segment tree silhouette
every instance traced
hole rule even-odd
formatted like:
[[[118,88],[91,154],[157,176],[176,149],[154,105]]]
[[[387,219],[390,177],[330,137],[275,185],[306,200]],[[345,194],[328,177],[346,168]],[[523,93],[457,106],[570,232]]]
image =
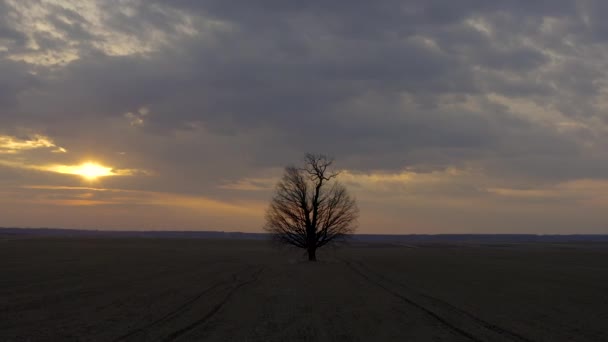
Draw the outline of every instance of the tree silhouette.
[[[316,252],[317,248],[343,239],[355,231],[358,214],[358,210],[355,200],[348,193],[345,187],[335,180],[339,173],[330,170],[334,160],[324,155],[306,154],[303,167],[288,166],[276,187],[276,192],[266,213],[266,222],[265,229],[279,242],[308,250],[309,261],[316,261]]]

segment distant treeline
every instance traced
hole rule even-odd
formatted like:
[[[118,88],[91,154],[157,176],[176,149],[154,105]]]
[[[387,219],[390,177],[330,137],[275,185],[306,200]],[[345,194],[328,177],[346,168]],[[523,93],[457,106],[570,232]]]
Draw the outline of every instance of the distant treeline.
[[[608,235],[546,235],[524,234],[438,234],[434,235],[416,234],[411,235],[361,234],[352,235],[351,241],[358,242],[399,243],[405,244],[412,243],[532,243],[547,242],[551,243],[574,242],[608,242]],[[261,240],[268,239],[270,235],[263,233],[254,233],[211,231],[119,231],[85,230],[45,228],[0,228],[0,236],[29,237],[84,237],[129,238],[192,238],[215,239],[240,239]]]

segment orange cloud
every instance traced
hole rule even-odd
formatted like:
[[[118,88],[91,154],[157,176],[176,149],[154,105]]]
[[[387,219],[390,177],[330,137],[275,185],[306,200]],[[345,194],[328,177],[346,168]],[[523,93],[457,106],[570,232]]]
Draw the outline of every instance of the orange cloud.
[[[34,185],[32,186],[23,186],[22,189],[42,190],[50,193],[68,194],[58,199],[55,199],[43,196],[37,199],[26,199],[31,203],[35,203],[42,198],[44,199],[44,204],[65,205],[103,205],[107,204],[126,205],[139,205],[152,206],[175,207],[194,210],[202,210],[250,216],[260,216],[264,211],[266,203],[251,201],[225,202],[220,201],[201,196],[187,195],[173,193],[119,189],[84,187],[50,186],[40,185]],[[77,192],[82,192],[87,195],[80,194]],[[70,195],[71,191],[75,193]]]

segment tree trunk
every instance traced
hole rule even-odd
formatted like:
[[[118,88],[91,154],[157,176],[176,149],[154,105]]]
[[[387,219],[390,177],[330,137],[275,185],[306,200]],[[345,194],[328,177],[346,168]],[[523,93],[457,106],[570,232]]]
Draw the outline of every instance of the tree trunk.
[[[308,251],[309,261],[316,261],[316,248],[308,248]]]

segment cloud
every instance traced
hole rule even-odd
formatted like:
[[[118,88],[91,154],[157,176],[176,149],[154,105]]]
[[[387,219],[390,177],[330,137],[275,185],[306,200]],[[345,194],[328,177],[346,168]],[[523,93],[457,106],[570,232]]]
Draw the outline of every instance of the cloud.
[[[262,224],[264,203],[245,201],[221,201],[203,196],[190,196],[177,193],[170,193],[147,191],[138,191],[110,188],[37,186],[27,186],[20,187],[3,187],[0,191],[0,209],[3,213],[3,225],[10,226],[79,228],[148,230],[182,230],[187,229],[256,231]],[[250,224],[245,227],[241,223],[245,218]],[[24,212],[31,215],[23,216]]]
[[[67,151],[65,148],[58,146],[48,137],[41,135],[35,135],[30,138],[25,138],[21,139],[16,137],[0,135],[0,154],[16,154],[24,151],[36,149],[51,149],[51,152],[58,153],[66,153]]]
[[[268,2],[263,5],[249,1],[94,1],[11,1],[0,2],[0,120],[3,134],[25,144],[33,138],[19,139],[20,131],[41,132],[69,148],[70,154],[45,154],[58,146],[15,150],[25,160],[16,160],[1,149],[10,162],[45,168],[58,165],[75,168],[84,160],[106,161],[115,170],[154,170],[155,177],[108,177],[105,181],[122,188],[204,196],[226,200],[237,198],[265,200],[281,167],[297,161],[304,152],[323,152],[335,156],[349,184],[379,201],[416,194],[428,200],[428,205],[461,196],[530,197],[556,187],[568,196],[558,185],[583,180],[604,181],[608,170],[607,64],[606,29],[599,15],[605,5],[600,1],[528,1],[500,2],[420,0],[398,1]],[[468,181],[468,177],[484,181],[483,187]],[[450,175],[452,169],[465,174]]]
[[[93,205],[102,205],[106,204],[119,205],[123,205],[132,204],[150,206],[173,206],[196,210],[203,208],[207,211],[214,210],[240,215],[256,216],[260,216],[259,208],[252,208],[251,204],[245,205],[241,202],[232,203],[219,201],[201,196],[189,196],[180,194],[148,191],[140,191],[124,189],[106,188],[84,187],[31,185],[21,187],[26,190],[41,190],[45,193],[50,194],[62,194],[59,201],[49,201],[50,204],[63,205],[72,205],[71,200],[78,200],[80,204]]]
[[[55,159],[53,154],[68,154],[68,150],[58,145],[49,137],[38,134],[34,134],[27,138],[22,138],[6,135],[0,135],[0,155],[4,156],[0,160],[0,166],[16,169],[37,171],[79,176],[89,180],[95,180],[101,177],[118,176],[151,175],[151,172],[144,170],[110,167],[102,165],[96,162],[89,161],[75,164],[66,164],[47,162],[43,161]],[[32,153],[38,150],[49,152],[52,154]],[[146,110],[142,108],[141,112],[147,114]]]
[[[7,14],[4,19],[11,27],[4,30],[6,37],[20,44],[13,44],[12,48],[6,51],[7,58],[42,66],[61,66],[80,59],[87,54],[98,52],[114,56],[122,56],[136,54],[148,54],[168,44],[175,35],[193,36],[197,34],[188,14],[160,4],[147,5],[140,1],[48,0],[42,2],[29,0],[22,1],[8,0],[2,5]]]
[[[599,208],[604,207],[608,204],[608,197],[605,192],[608,188],[608,181],[604,180],[582,179],[570,181],[557,184],[532,188],[519,189],[515,188],[491,188],[487,189],[488,192],[497,195],[522,201],[530,200],[547,202],[548,201],[569,201],[576,204],[588,206],[594,206]]]
[[[245,191],[267,191],[272,190],[275,186],[279,179],[277,178],[245,178],[238,181],[220,185],[219,188],[224,189],[230,190]]]

